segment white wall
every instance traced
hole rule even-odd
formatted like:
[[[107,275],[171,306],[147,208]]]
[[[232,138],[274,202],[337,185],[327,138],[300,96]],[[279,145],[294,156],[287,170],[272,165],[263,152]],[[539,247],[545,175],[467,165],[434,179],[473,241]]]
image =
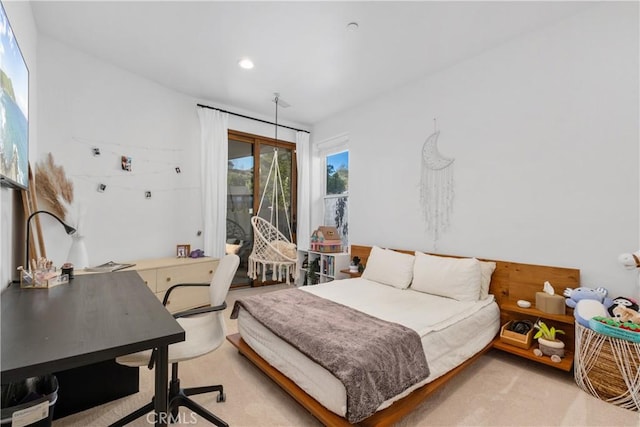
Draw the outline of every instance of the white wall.
[[[36,56],[38,37],[30,3],[26,2],[10,2],[6,1],[2,3],[30,72],[29,79],[30,92],[29,97],[29,130],[30,158],[33,162],[38,143],[37,132],[37,75],[38,65]],[[24,229],[22,225],[21,201],[19,191],[0,186],[0,229],[2,238],[0,242],[0,289],[5,288],[13,279],[17,279],[15,267],[22,264]]]
[[[312,136],[315,143],[347,132],[350,142],[350,243],[432,250],[434,243],[421,220],[418,190],[421,152],[424,141],[433,131],[434,116],[440,130],[439,147],[444,156],[454,158],[455,199],[451,227],[438,241],[437,252],[540,264],[581,268],[583,286],[606,286],[612,295],[638,296],[637,275],[621,268],[616,262],[617,254],[636,250],[640,245],[639,81],[638,3],[628,3],[601,3],[560,23],[509,42],[314,126]]]
[[[197,103],[219,107],[250,116],[257,116],[250,112],[237,110],[233,107],[188,97],[78,51],[42,35],[38,52],[40,67],[40,114],[39,131],[42,138],[37,158],[42,159],[50,152],[74,182],[76,199],[87,209],[85,225],[81,231],[85,236],[90,265],[94,265],[111,260],[120,261],[175,255],[176,244],[190,244],[193,249],[202,247],[202,238],[196,235],[202,227],[199,185],[199,151],[200,127],[197,115]],[[58,264],[65,261],[72,240],[56,222],[49,221],[44,231],[48,257]],[[231,129],[273,137],[273,126],[230,115],[229,124]],[[120,162],[120,155],[132,156],[132,173],[122,172]],[[281,140],[296,141],[293,132],[281,130],[278,135]],[[102,155],[95,158],[90,151],[94,146],[101,149]],[[107,184],[106,192],[100,194],[96,189],[99,183]],[[144,199],[145,190],[152,191],[152,199]],[[181,167],[181,174],[175,173],[175,167]]]

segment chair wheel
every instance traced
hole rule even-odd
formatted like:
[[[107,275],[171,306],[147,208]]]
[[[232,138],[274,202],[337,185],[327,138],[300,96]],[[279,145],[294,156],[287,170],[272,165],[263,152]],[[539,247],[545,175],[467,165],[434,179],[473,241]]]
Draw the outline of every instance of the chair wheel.
[[[221,392],[217,397],[217,402],[225,402],[226,400],[226,394],[223,392]]]

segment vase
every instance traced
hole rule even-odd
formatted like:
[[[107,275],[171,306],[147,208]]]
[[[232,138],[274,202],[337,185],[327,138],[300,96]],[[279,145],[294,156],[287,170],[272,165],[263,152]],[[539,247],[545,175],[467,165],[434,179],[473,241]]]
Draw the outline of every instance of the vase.
[[[72,263],[76,270],[83,269],[89,267],[88,255],[85,243],[85,237],[80,235],[72,235],[72,243],[67,256],[67,262]]]
[[[549,340],[542,338],[538,338],[538,343],[540,351],[545,355],[549,356],[556,355],[560,357],[564,357],[565,349],[564,351],[565,343],[559,340]]]

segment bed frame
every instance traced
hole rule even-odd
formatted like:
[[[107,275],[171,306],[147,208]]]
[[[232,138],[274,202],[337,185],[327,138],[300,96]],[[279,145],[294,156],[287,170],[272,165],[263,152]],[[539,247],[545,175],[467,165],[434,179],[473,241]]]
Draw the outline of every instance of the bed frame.
[[[544,281],[548,281],[557,286],[576,287],[579,282],[579,270],[573,269],[482,259],[480,260],[496,262],[496,269],[492,276],[490,290],[501,309],[501,324],[508,315],[502,311],[502,306],[518,299],[528,299],[542,288]],[[238,349],[239,353],[243,355],[326,426],[350,426],[348,421],[327,409],[306,393],[287,377],[270,365],[260,356],[237,333],[226,337],[228,341]],[[473,363],[494,346],[492,341],[477,354],[442,376],[418,389],[359,423],[362,426],[388,426],[398,421],[419,406],[424,400]],[[351,256],[358,256],[365,266],[372,248],[368,246],[351,245]],[[396,249],[397,251],[411,254],[415,251]]]

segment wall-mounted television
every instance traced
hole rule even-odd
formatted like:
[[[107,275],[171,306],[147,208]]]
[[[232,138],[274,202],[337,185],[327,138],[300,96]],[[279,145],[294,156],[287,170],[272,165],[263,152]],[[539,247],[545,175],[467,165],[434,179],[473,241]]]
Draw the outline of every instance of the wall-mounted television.
[[[23,189],[28,189],[28,164],[29,128],[28,124],[29,84],[29,71],[10,24],[2,3],[0,3],[0,185]]]

